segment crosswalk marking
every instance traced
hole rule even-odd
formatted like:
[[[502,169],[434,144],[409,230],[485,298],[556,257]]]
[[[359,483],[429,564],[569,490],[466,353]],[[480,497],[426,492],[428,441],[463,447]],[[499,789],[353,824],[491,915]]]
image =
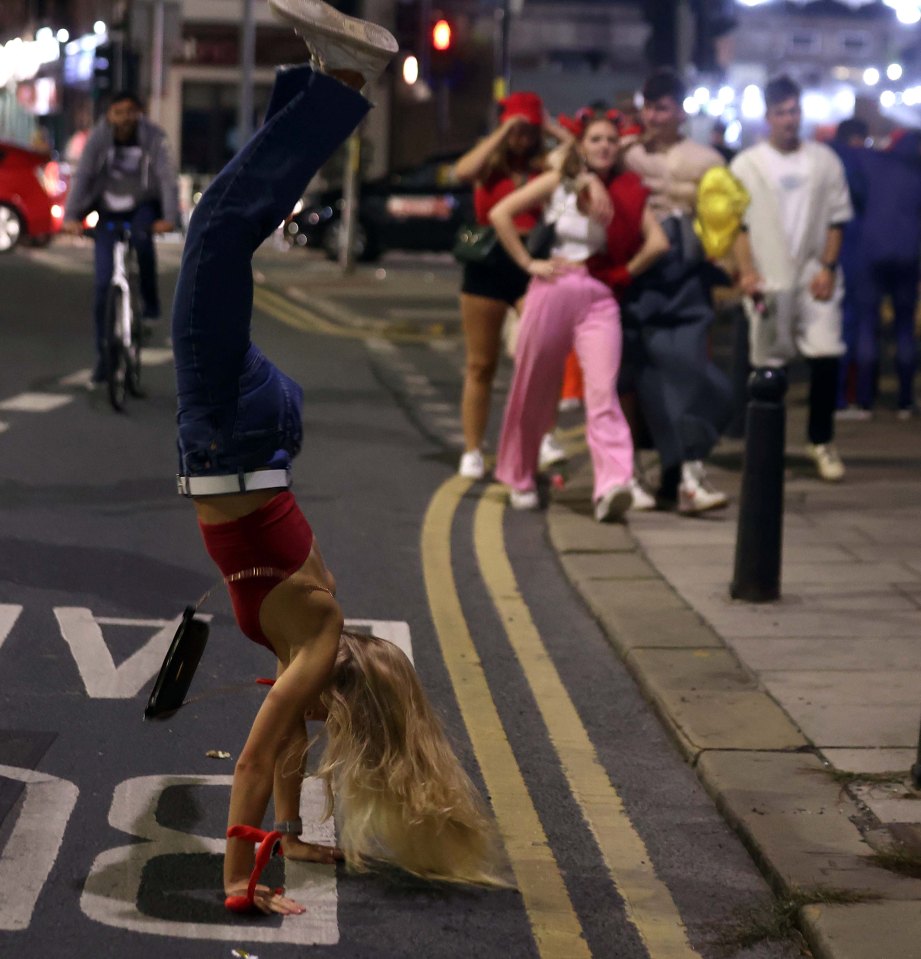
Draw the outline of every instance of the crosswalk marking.
[[[72,402],[73,396],[68,395],[33,392],[25,392],[0,402],[0,409],[8,411],[29,412],[48,412],[59,408]]]

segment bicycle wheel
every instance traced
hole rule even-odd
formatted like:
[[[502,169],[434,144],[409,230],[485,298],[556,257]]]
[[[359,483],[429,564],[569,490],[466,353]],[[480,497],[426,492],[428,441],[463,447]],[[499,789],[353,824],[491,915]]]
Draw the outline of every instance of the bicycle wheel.
[[[111,286],[108,293],[106,311],[106,355],[108,395],[113,408],[120,413],[124,410],[128,387],[129,373],[129,357],[121,337],[123,304],[121,292],[117,287]]]
[[[130,293],[129,297],[131,338],[131,344],[127,350],[128,360],[128,371],[127,388],[133,397],[145,397],[141,385],[143,325],[141,318],[140,303],[137,288],[137,280],[133,273],[129,273],[128,281]]]

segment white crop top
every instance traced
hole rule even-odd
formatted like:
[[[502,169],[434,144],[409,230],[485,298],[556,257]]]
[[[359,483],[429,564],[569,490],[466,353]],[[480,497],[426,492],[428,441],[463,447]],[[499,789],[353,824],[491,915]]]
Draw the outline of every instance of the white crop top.
[[[576,262],[581,262],[604,249],[606,244],[606,227],[591,219],[578,209],[578,195],[562,184],[555,189],[544,212],[544,221],[555,225],[555,237],[552,249],[552,255]]]

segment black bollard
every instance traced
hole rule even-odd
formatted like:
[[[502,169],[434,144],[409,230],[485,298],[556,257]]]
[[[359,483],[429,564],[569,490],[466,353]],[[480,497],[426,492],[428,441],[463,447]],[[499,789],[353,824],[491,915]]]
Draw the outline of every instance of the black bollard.
[[[749,399],[746,416],[744,458],[736,546],[734,575],[730,588],[731,597],[751,602],[769,602],[780,598],[784,488],[785,417],[784,395],[788,386],[784,369],[760,368],[754,371],[749,380]]]

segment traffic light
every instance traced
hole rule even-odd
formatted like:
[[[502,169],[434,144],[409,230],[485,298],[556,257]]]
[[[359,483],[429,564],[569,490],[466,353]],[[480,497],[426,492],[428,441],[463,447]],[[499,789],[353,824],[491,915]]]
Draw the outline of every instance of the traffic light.
[[[453,32],[451,24],[448,20],[441,18],[434,23],[431,33],[431,43],[434,51],[442,52],[446,52],[450,50],[453,42]]]
[[[93,91],[95,96],[102,97],[112,92],[116,51],[111,43],[106,43],[98,46],[95,50],[93,64]]]

